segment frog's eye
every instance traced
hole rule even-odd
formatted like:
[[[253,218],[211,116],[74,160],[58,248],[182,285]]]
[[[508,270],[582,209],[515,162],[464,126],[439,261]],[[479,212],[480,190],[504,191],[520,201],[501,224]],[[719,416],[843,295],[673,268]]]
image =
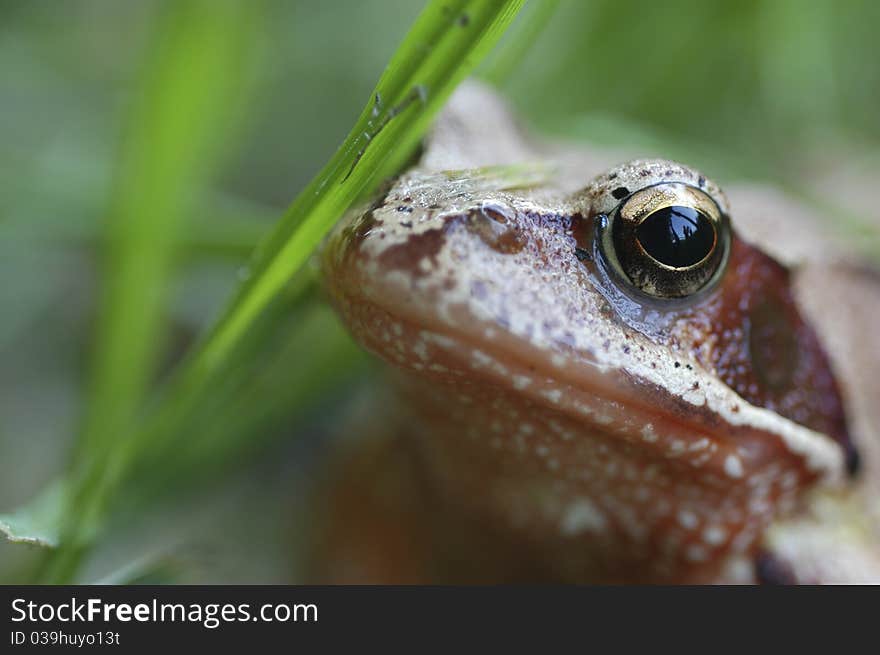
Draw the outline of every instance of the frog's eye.
[[[615,209],[599,221],[598,245],[606,264],[625,282],[644,294],[660,298],[684,298],[707,288],[719,279],[726,263],[730,239],[728,220],[711,197],[701,190],[681,182],[666,182],[641,189],[624,198]]]

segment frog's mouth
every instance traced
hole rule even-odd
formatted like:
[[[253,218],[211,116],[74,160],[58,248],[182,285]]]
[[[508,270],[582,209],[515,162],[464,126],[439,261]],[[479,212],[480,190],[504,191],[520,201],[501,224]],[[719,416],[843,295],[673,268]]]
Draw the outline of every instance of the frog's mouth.
[[[410,375],[404,377],[421,392],[443,390],[442,401],[475,393],[491,404],[499,396],[529,411],[564,418],[581,434],[599,435],[637,449],[650,458],[669,459],[717,474],[719,478],[737,482],[765,474],[767,470],[794,472],[789,484],[801,486],[820,478],[837,479],[843,467],[840,450],[831,440],[762,408],[755,407],[739,399],[723,413],[704,401],[696,405],[693,398],[672,393],[667,387],[572,352],[552,354],[487,324],[471,320],[467,329],[453,331],[439,323],[424,323],[424,315],[410,316],[404,306],[390,307],[349,299],[338,304],[354,336],[369,350]]]

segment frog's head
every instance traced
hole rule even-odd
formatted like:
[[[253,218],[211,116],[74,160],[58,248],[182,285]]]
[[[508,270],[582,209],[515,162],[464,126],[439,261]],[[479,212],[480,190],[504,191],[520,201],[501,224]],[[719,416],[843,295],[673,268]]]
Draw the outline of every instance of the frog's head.
[[[803,490],[818,481],[840,479],[856,462],[834,373],[813,330],[800,312],[788,269],[737,235],[735,214],[718,186],[699,172],[666,160],[641,160],[615,167],[580,190],[549,184],[522,189],[507,188],[501,169],[438,171],[428,165],[408,171],[367,211],[351,217],[333,234],[323,256],[330,294],[355,338],[406,374],[404,389],[425,423],[418,429],[430,468],[455,498],[506,524],[582,550],[585,537],[595,546],[592,563],[609,571],[609,560],[647,561],[658,578],[719,566],[732,553],[747,554],[770,520],[796,506]],[[435,142],[425,161],[444,161]]]

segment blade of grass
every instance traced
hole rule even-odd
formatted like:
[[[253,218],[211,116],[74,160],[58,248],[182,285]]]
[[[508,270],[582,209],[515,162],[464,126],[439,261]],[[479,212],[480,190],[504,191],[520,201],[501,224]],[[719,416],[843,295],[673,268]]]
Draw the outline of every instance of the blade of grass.
[[[139,407],[153,373],[170,270],[182,217],[190,210],[190,202],[217,162],[216,154],[229,119],[227,112],[216,108],[231,106],[239,77],[235,71],[241,60],[243,11],[240,3],[221,3],[219,7],[201,0],[171,4],[160,31],[157,59],[150,67],[143,95],[132,116],[132,126],[121,158],[114,203],[109,216],[103,296],[88,411],[77,455],[86,457],[106,447],[127,425]]]
[[[556,10],[559,4],[559,0],[542,0],[538,2],[530,3],[513,24],[492,54],[487,58],[479,70],[480,77],[497,86],[501,85],[510,78],[528,52],[531,46],[542,31]]]
[[[95,529],[83,513],[97,471],[104,470],[124,447],[155,371],[169,279],[181,223],[218,162],[229,133],[256,22],[254,3],[190,0],[165,4],[157,29],[154,50],[147,64],[139,98],[135,102],[121,155],[108,220],[102,295],[87,410],[71,464],[71,495],[61,530],[61,545],[88,542]]]

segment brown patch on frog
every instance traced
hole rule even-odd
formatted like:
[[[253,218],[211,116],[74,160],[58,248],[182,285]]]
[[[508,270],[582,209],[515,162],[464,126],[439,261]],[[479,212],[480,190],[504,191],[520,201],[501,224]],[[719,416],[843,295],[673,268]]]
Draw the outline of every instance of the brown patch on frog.
[[[750,403],[773,411],[797,423],[832,437],[844,448],[849,458],[853,458],[854,449],[847,428],[841,395],[828,359],[815,332],[798,311],[792,288],[789,270],[756,248],[733,235],[729,266],[719,287],[707,301],[684,312],[673,328],[672,339],[684,347],[690,347],[695,358]]]
[[[431,271],[420,266],[421,261],[426,258],[434,265],[449,233],[453,230],[462,228],[476,236],[487,246],[496,252],[506,255],[519,253],[529,244],[529,236],[522,222],[528,217],[535,218],[534,216],[517,213],[511,208],[493,204],[487,204],[462,214],[452,214],[442,217],[442,226],[408,237],[405,242],[388,248],[379,256],[379,262],[388,269],[404,270],[417,278],[426,275]],[[411,221],[399,221],[405,227],[412,227]]]
[[[594,216],[585,217],[579,213],[575,213],[570,218],[570,231],[575,243],[577,256],[581,261],[592,258],[592,242],[595,231],[594,228]]]
[[[420,233],[409,236],[405,242],[388,248],[380,255],[378,260],[382,266],[392,270],[403,270],[416,277],[425,276],[429,271],[421,268],[419,264],[422,259],[427,258],[432,264],[432,268],[436,263],[436,257],[444,245],[446,238],[446,234],[450,221],[446,221],[443,226]],[[450,217],[451,220],[458,217]]]

